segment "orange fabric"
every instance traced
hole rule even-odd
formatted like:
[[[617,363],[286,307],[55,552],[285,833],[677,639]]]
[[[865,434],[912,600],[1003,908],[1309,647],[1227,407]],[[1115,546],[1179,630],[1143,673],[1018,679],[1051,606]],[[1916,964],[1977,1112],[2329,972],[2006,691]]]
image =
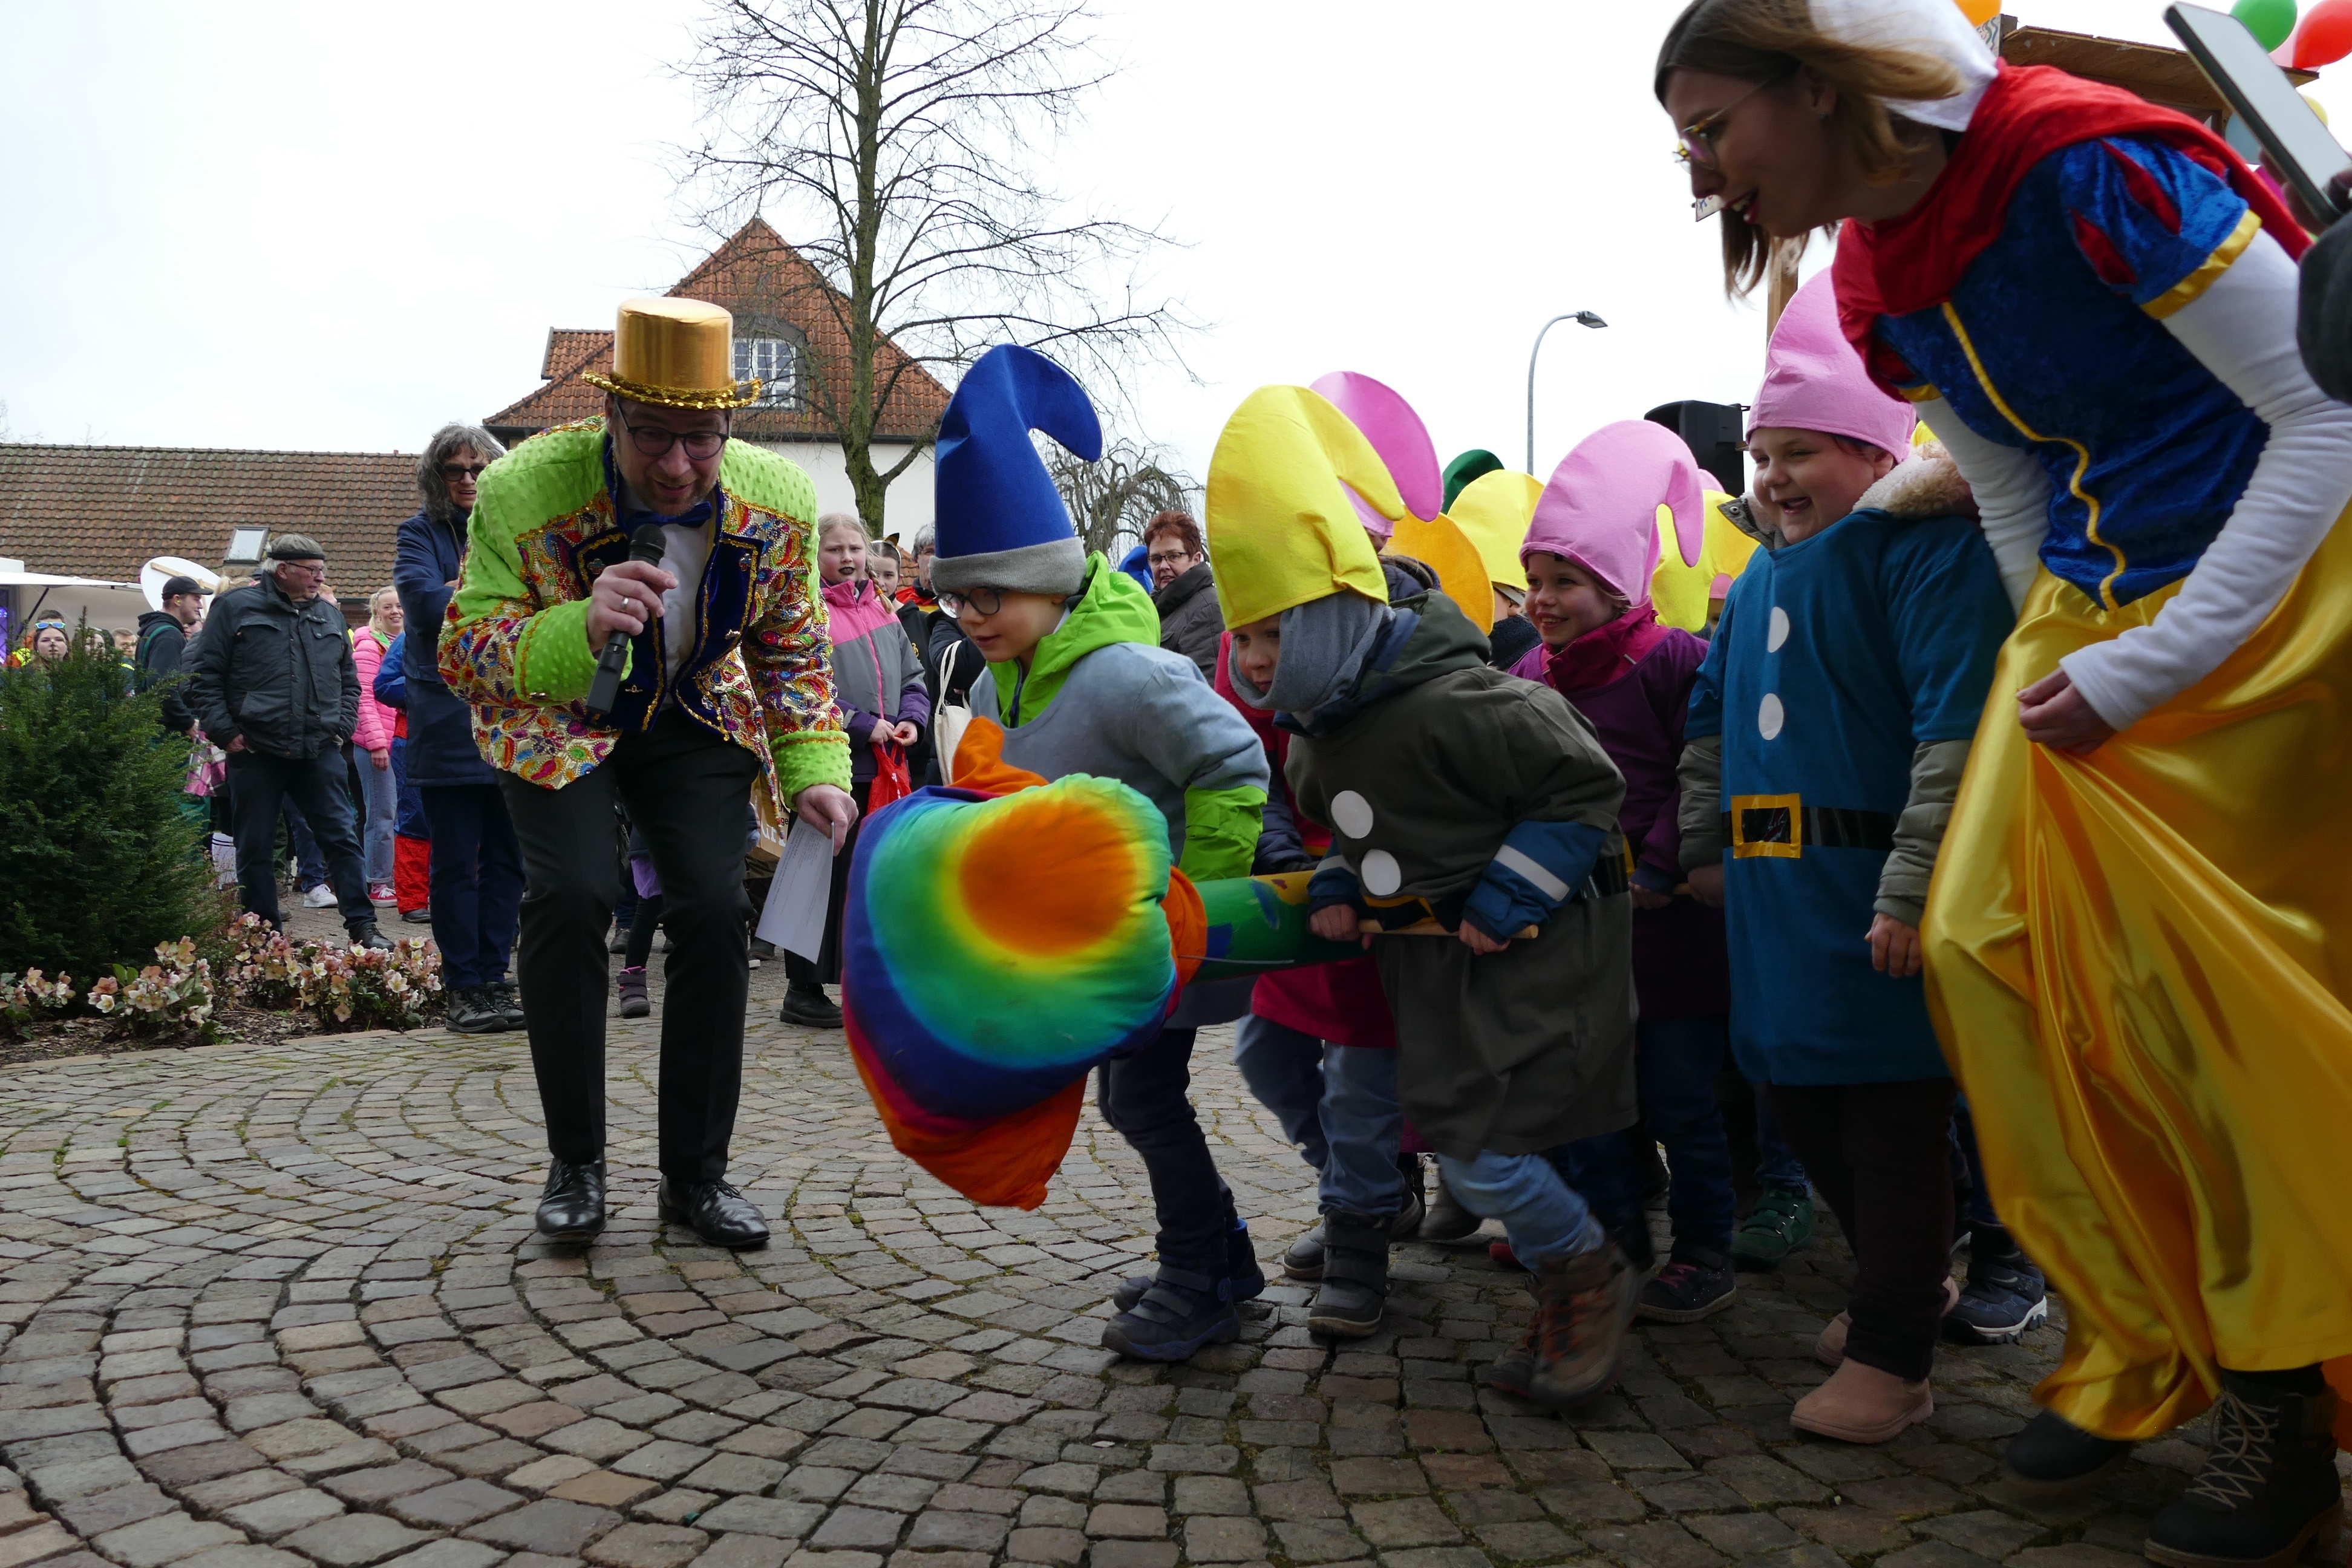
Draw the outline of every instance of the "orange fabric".
[[[1003,728],[994,721],[975,716],[970,722],[955,754],[953,773],[955,787],[989,795],[1001,795],[1045,784],[1045,777],[1005,763],[1001,755],[1004,738]]]
[[[1183,987],[1189,984],[1201,963],[1206,948],[1207,922],[1204,903],[1197,889],[1181,869],[1171,868],[1168,890],[1161,906],[1171,933],[1171,950],[1179,978],[1176,999],[1181,999]]]
[[[874,1065],[852,1024],[853,1058],[896,1149],[959,1193],[981,1205],[1034,1210],[1044,1202],[1049,1183],[1071,1144],[1085,1099],[1086,1077],[1079,1078],[1046,1100],[1016,1113],[979,1125],[951,1122],[927,1115]]]

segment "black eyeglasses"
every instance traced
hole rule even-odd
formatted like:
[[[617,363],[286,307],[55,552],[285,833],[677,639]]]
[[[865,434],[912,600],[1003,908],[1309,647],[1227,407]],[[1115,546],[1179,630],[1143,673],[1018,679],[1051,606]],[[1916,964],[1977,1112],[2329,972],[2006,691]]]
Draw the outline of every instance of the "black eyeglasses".
[[[703,461],[719,455],[728,438],[727,430],[702,430],[680,433],[658,426],[637,427],[616,411],[615,416],[635,450],[645,457],[657,458],[667,454],[674,444],[682,446],[690,460]]]
[[[943,592],[937,595],[937,603],[951,616],[960,616],[963,608],[969,606],[982,617],[993,616],[1003,609],[1003,591],[994,588],[976,587],[960,592]]]
[[[450,463],[442,465],[439,471],[445,479],[452,480],[476,477],[485,471],[487,464],[473,464]]]

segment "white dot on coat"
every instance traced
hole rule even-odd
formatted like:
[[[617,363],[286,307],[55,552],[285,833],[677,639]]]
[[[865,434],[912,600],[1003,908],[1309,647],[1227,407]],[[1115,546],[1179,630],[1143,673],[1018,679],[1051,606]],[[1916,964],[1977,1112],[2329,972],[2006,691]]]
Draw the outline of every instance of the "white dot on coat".
[[[1333,826],[1349,837],[1360,839],[1368,836],[1374,826],[1374,813],[1368,801],[1358,791],[1341,791],[1330,803]]]
[[[1384,850],[1375,849],[1365,855],[1360,868],[1360,879],[1366,891],[1375,897],[1389,897],[1396,893],[1402,884],[1401,868],[1393,855]]]
[[[1770,612],[1767,642],[1767,651],[1777,651],[1786,643],[1790,630],[1790,617],[1784,608],[1775,605]]]
[[[1759,705],[1758,723],[1759,732],[1765,741],[1774,740],[1782,731],[1785,721],[1785,710],[1781,700],[1777,694],[1767,693]]]

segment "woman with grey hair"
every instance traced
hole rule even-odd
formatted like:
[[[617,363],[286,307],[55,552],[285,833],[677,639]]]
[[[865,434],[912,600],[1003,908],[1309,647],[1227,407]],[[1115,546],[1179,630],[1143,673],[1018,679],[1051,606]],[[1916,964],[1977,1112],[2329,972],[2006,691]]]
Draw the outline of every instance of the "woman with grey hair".
[[[505,454],[502,446],[480,426],[450,423],[437,431],[425,447],[416,476],[424,509],[400,524],[394,575],[409,634],[402,647],[408,700],[405,767],[430,825],[432,928],[443,958],[452,1029],[478,1033],[520,1028],[523,1010],[507,972],[518,926],[524,876],[520,850],[491,768],[474,746],[469,707],[445,688],[436,665],[438,634],[467,551],[467,529],[481,471]]]

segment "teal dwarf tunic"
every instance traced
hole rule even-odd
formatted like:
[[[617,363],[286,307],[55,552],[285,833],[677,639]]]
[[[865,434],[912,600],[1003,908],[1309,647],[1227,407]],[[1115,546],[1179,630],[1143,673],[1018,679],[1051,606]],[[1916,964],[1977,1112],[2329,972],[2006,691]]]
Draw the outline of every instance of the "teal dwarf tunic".
[[[1948,1073],[1928,1018],[1921,978],[1895,979],[1874,970],[1866,940],[1893,823],[1907,801],[1913,756],[1921,744],[1972,737],[1985,704],[1995,656],[2014,618],[1990,550],[1973,519],[1903,520],[1875,510],[1858,511],[1802,542],[1757,554],[1735,584],[1693,691],[1685,738],[1722,735],[1724,806],[1735,824],[1725,851],[1733,1045],[1742,1071],[1754,1081],[1798,1085],[1905,1081]]]

